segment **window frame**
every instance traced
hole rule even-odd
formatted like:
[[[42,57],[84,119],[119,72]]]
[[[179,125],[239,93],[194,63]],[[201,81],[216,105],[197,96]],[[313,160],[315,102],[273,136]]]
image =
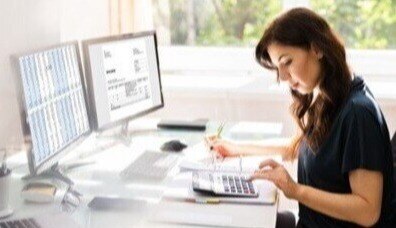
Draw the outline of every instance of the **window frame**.
[[[254,47],[211,47],[177,46],[159,46],[159,53],[161,68],[165,75],[169,74],[186,75],[202,75],[215,74],[219,76],[225,76],[229,75],[238,76],[254,76],[266,74],[271,74],[270,71],[264,69],[257,64],[254,54]],[[396,50],[391,49],[379,50],[368,49],[364,50],[346,49],[347,55],[347,61],[354,73],[373,79],[379,79],[396,80],[396,77],[392,78],[392,76],[396,76],[396,65],[394,61],[396,58]]]

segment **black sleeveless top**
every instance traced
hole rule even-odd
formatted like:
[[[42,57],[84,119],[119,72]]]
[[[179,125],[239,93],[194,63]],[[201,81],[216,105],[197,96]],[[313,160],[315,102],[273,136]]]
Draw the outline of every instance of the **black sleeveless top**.
[[[298,171],[298,181],[299,183],[333,193],[351,193],[351,188],[349,182],[349,172],[359,168],[382,172],[383,176],[383,193],[381,215],[378,221],[374,227],[396,227],[396,204],[395,191],[393,181],[393,158],[391,150],[390,138],[386,122],[380,109],[362,78],[356,76],[352,82],[352,88],[348,98],[335,119],[331,130],[328,137],[315,153],[302,141],[299,152]],[[298,227],[358,227],[358,225],[336,219],[313,210],[299,203],[299,218]]]

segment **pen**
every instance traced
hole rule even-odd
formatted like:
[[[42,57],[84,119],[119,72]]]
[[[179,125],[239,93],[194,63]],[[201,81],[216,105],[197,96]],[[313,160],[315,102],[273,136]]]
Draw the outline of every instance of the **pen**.
[[[221,138],[221,134],[223,130],[225,123],[223,123],[225,122],[221,123],[217,130],[217,134],[216,135],[219,140]],[[217,161],[217,156],[214,152],[213,154],[213,163],[215,167],[215,171],[217,169],[217,165],[216,167]]]
[[[223,123],[225,122],[221,123],[217,129],[216,138],[221,138],[221,134],[223,130],[225,123]],[[212,148],[214,147],[210,146],[210,150],[214,149]]]
[[[223,123],[225,122],[221,123],[219,127],[217,128],[217,132],[216,136],[219,140],[221,138],[221,134],[223,130],[225,123]],[[215,172],[217,169],[217,157],[216,153],[212,153],[212,162],[214,170]],[[212,151],[213,147],[211,146],[209,147],[210,151]]]
[[[221,123],[217,130],[217,138],[221,138],[221,134],[223,130],[225,123],[223,123],[225,122]]]

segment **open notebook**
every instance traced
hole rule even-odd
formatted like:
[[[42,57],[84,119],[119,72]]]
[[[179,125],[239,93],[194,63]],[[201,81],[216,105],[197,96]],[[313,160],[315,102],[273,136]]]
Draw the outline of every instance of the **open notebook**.
[[[179,164],[180,171],[211,171],[222,172],[245,173],[252,173],[257,170],[261,162],[267,159],[273,159],[282,164],[282,159],[280,155],[262,156],[256,156],[236,157],[221,159],[217,159],[217,161],[213,162],[212,152],[209,152],[207,147],[204,142],[200,143],[187,149],[186,149],[185,153],[188,154],[188,158],[184,158]]]
[[[257,180],[253,182],[257,187],[260,195],[256,198],[228,197],[216,197],[210,196],[193,191],[192,184],[192,176],[191,172],[199,171],[223,173],[245,174],[249,175],[258,169],[260,163],[264,160],[271,158],[281,163],[281,156],[252,156],[242,157],[226,158],[213,164],[213,159],[204,142],[203,142],[187,149],[184,153],[188,153],[188,157],[183,159],[179,164],[179,166],[181,173],[175,178],[174,182],[180,184],[180,186],[170,184],[169,191],[166,192],[165,197],[174,199],[185,200],[192,202],[209,202],[232,203],[263,204],[273,204],[276,200],[277,193],[276,188],[271,182],[262,180]]]

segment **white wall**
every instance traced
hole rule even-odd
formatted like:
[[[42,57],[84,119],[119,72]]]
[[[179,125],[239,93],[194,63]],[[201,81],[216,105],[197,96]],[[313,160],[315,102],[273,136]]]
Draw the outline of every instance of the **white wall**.
[[[15,89],[12,72],[11,68],[10,55],[26,52],[35,49],[57,43],[60,39],[59,20],[60,4],[59,0],[0,0],[0,147],[8,146],[12,142],[18,143],[22,141],[20,126],[20,122]]]
[[[60,23],[61,41],[66,41],[81,40],[98,37],[104,36],[108,36],[110,33],[110,19],[109,0],[61,0],[61,16]]]
[[[10,55],[20,54],[34,50],[72,40],[80,40],[95,37],[109,35],[110,31],[109,24],[109,0],[0,0],[0,111],[0,148],[22,142],[22,135],[20,127],[19,110],[17,104],[16,93],[13,78],[17,76],[12,74]]]

